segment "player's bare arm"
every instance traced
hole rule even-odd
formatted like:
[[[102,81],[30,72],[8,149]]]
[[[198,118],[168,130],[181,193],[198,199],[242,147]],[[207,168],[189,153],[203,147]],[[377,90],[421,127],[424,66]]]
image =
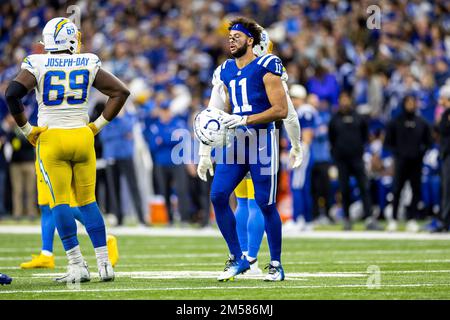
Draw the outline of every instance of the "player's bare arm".
[[[40,134],[47,129],[31,126],[25,114],[25,110],[22,101],[21,101],[24,96],[37,85],[36,78],[28,70],[21,70],[14,80],[11,81],[6,90],[5,95],[8,107],[11,114],[24,135],[34,147]]]
[[[130,94],[130,92],[123,82],[115,76],[107,71],[103,69],[99,69],[99,70],[94,81],[93,86],[101,92],[109,97],[108,101],[106,102],[105,109],[103,112],[103,116],[104,116],[106,120],[110,121],[118,114],[125,103],[127,99]]]
[[[112,74],[105,70],[100,68],[97,73],[94,81],[93,86],[101,92],[109,97],[105,105],[105,108],[101,116],[94,122],[89,124],[89,126],[95,135],[108,123],[118,114],[125,103],[130,93],[128,89],[122,81]]]
[[[282,82],[280,77],[276,75],[271,73],[267,73],[263,78],[265,89],[271,105],[271,107],[263,112],[257,114],[249,115],[246,123],[249,125],[267,123],[283,119],[287,117],[288,111],[288,107],[287,102],[286,93],[283,87]]]

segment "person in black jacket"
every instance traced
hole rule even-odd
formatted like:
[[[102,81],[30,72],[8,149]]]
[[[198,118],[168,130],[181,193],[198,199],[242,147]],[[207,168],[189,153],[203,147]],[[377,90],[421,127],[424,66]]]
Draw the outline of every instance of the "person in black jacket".
[[[417,232],[419,228],[415,220],[417,217],[417,206],[421,198],[421,177],[423,162],[423,157],[427,150],[432,144],[431,130],[425,119],[420,116],[416,115],[417,105],[417,100],[414,94],[409,94],[405,96],[402,105],[402,114],[388,123],[385,136],[384,146],[393,153],[395,166],[394,170],[393,193],[393,198],[392,202],[393,210],[392,219],[389,220],[387,228],[388,232],[397,230],[397,214],[401,192],[406,182],[409,181],[412,189],[412,198],[411,203],[407,212],[407,231]]]
[[[440,103],[445,109],[441,117],[439,125],[439,130],[441,139],[440,142],[440,150],[442,162],[442,171],[441,175],[442,179],[442,203],[440,215],[441,220],[439,226],[433,231],[450,231],[450,85],[447,85],[440,89]]]
[[[372,213],[368,181],[363,160],[364,146],[368,140],[368,125],[366,120],[353,109],[351,96],[346,92],[341,92],[339,99],[339,108],[336,114],[332,118],[329,125],[329,138],[331,146],[331,152],[338,169],[339,179],[339,185],[341,190],[344,216],[344,230],[351,230],[352,226],[349,214],[349,209],[351,202],[351,191],[349,179],[352,175],[356,178],[362,201],[364,211],[363,218],[366,219],[366,228],[370,230],[378,229],[378,224],[372,217]]]
[[[7,184],[6,186],[7,179],[8,163],[6,159],[4,151],[5,151],[5,145],[8,140],[8,133],[0,126],[0,219],[6,216],[6,208]]]
[[[10,166],[10,172],[12,192],[13,218],[16,219],[20,219],[24,217],[34,220],[37,216],[37,191],[35,165],[35,149],[27,140],[16,125],[12,116],[8,115],[5,120],[8,126],[11,131],[8,134],[8,140],[12,147],[12,153]]]

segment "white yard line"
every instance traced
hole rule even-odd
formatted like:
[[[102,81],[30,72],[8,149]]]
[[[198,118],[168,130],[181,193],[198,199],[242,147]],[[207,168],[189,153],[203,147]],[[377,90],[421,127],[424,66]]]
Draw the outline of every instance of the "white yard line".
[[[115,272],[116,276],[121,278],[142,279],[151,279],[155,280],[162,279],[216,279],[219,273],[216,271],[136,271],[134,272]],[[305,281],[309,278],[362,278],[367,277],[371,274],[366,272],[348,272],[350,271],[336,272],[312,272],[286,273],[286,280],[299,281]],[[441,273],[450,274],[450,270],[405,270],[385,271],[381,270],[381,275],[388,274],[411,274],[418,273],[422,274],[433,273]],[[55,278],[63,275],[65,273],[35,273],[28,276],[14,276],[14,279],[44,279]],[[237,276],[241,279],[263,279],[265,274],[261,275],[251,275]],[[92,279],[99,278],[94,272],[92,275]],[[4,270],[8,268],[0,268]]]
[[[412,254],[446,254],[450,259],[450,249],[446,250],[435,249],[425,250],[418,249],[416,250],[353,250],[352,249],[346,250],[324,250],[329,256],[343,256],[351,254],[370,254],[374,255],[399,254],[403,254],[407,255]],[[155,259],[178,258],[219,258],[221,257],[226,258],[226,253],[221,252],[213,253],[187,253],[171,252],[173,253],[139,254],[135,255],[131,254],[121,254],[121,260],[132,259]],[[283,254],[286,256],[307,256],[315,253],[311,251],[301,251],[301,247],[298,252],[288,252]],[[0,261],[11,261],[29,258],[29,254],[25,255],[17,256],[0,257]],[[417,261],[432,262],[436,261],[445,262],[450,261],[449,259],[441,260],[428,259],[426,260],[414,260]],[[54,258],[60,260],[66,259],[66,256],[59,255]],[[266,251],[260,255],[263,256],[267,256]],[[301,263],[319,263],[317,262],[298,262]],[[388,260],[391,261],[404,261],[402,260]],[[351,261],[359,261],[357,260],[348,260]],[[406,261],[412,261],[411,259]]]
[[[188,291],[211,290],[218,290],[222,291],[227,290],[240,290],[257,289],[274,290],[274,287],[269,285],[263,286],[231,286],[215,286],[193,287],[177,287],[155,288],[114,288],[92,289],[82,289],[78,290],[74,289],[35,290],[16,290],[0,291],[0,295],[23,293],[41,294],[60,293],[90,293],[103,292],[107,293],[116,292],[128,292],[151,291]],[[369,289],[367,285],[363,284],[344,284],[340,285],[315,285],[277,286],[276,289],[313,289],[336,288],[364,288]],[[380,288],[396,288],[419,287],[450,287],[450,283],[417,283],[413,284],[394,284],[380,285]]]
[[[438,234],[421,233],[393,232],[392,233],[380,231],[369,232],[367,231],[353,231],[349,232],[339,231],[316,231],[312,232],[299,233],[291,232],[284,232],[283,235],[286,238],[301,238],[324,239],[378,239],[382,240],[386,239],[399,240],[450,240],[450,233]],[[187,237],[221,237],[219,230],[214,228],[199,229],[189,228],[173,228],[155,227],[151,228],[133,227],[123,227],[115,228],[108,228],[108,232],[115,235],[158,236]],[[41,230],[40,226],[0,226],[0,234],[40,234]],[[82,234],[86,234],[84,229],[80,227],[79,232]]]
[[[37,252],[40,250],[36,248],[18,248],[10,247],[6,247],[4,248],[0,248],[0,253],[20,252]]]
[[[374,264],[372,263],[386,264],[407,263],[412,263],[410,264],[419,263],[446,263],[450,262],[450,259],[426,259],[420,260],[422,259],[412,260],[378,260],[372,259],[374,260],[344,260],[332,261],[332,263],[339,264],[365,264],[369,263]]]
[[[339,264],[375,264],[373,263],[386,264],[409,263],[411,264],[422,263],[450,263],[450,259],[413,259],[409,260],[405,259],[399,260],[380,260],[376,259],[366,260],[333,260],[327,261],[328,260],[319,261],[307,261],[285,262],[282,265],[315,265],[320,264],[324,265]],[[122,260],[131,259],[155,259],[159,258],[163,259],[170,258],[196,258],[196,259],[204,257],[222,257],[222,254],[199,254],[191,257],[184,254],[172,254],[164,255],[137,255],[136,256],[130,255],[125,257],[121,257]],[[224,264],[219,260],[215,262],[201,263],[194,262],[190,263],[189,262],[183,263],[173,263],[169,262],[165,263],[152,262],[151,264],[157,266],[169,266],[173,267],[194,266],[201,266],[222,265]],[[22,261],[25,257],[19,256],[21,257],[0,257],[0,261]],[[139,267],[143,265],[143,263],[137,264],[123,264],[119,263],[117,266],[122,268],[129,267]],[[63,256],[56,256],[54,260],[66,260],[67,258]],[[94,258],[90,256],[84,256],[87,258]],[[61,268],[64,266],[60,266],[56,268]],[[5,267],[11,267],[10,265]],[[4,267],[0,267],[0,269]]]
[[[434,263],[450,263],[450,259],[436,259],[432,260],[429,259],[425,260],[382,260],[384,261],[376,260],[359,260],[337,261],[310,261],[288,262],[283,263],[284,266],[315,265],[329,266],[333,264],[363,264],[367,265],[374,264],[398,264],[402,263],[411,264]],[[201,263],[191,262],[193,263],[156,263],[152,262],[152,266],[159,267],[206,267],[213,266],[222,267],[223,263],[219,262]],[[119,263],[116,267],[121,269],[126,268],[142,268],[144,264],[143,263],[129,264],[123,264]],[[439,271],[431,270],[409,270],[400,272],[408,273],[407,272],[413,273],[430,272],[441,272],[448,271],[450,274],[450,270]],[[0,266],[0,270],[22,270],[19,266]],[[55,269],[65,270],[67,266],[61,265],[63,266],[55,266]],[[395,273],[398,271],[382,271],[385,273]],[[39,270],[38,268],[33,270]]]
[[[216,278],[220,272],[216,271],[135,271],[131,272],[117,272],[114,274],[118,277],[128,277],[136,279],[171,279]],[[286,273],[286,279],[311,278],[324,278],[332,277],[336,278],[359,277],[366,277],[370,275],[370,273],[364,272],[342,272],[310,272],[290,273]],[[450,270],[406,270],[384,271],[381,270],[381,274],[400,274],[423,273],[450,273]],[[36,273],[31,276],[34,278],[49,278],[61,276],[64,274],[62,273]],[[260,278],[263,276],[256,276],[246,275],[241,278]],[[94,278],[97,275],[93,274]]]
[[[118,277],[124,277],[154,279],[181,279],[204,278],[216,278],[220,272],[216,271],[135,271],[133,272],[117,272],[114,274]],[[367,273],[345,272],[324,272],[312,273],[307,272],[303,273],[287,273],[285,277],[289,278],[324,277],[367,277]],[[38,278],[58,277],[63,274],[55,273],[38,273],[31,276]],[[247,275],[243,277],[259,278],[262,276],[253,276]]]

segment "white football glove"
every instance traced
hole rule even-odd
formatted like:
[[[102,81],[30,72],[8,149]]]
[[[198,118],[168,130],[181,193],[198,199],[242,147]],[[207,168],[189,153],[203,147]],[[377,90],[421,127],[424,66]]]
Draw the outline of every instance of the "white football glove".
[[[232,114],[233,115],[229,115],[223,122],[226,128],[232,129],[236,128],[240,126],[244,126],[246,125],[248,116],[243,116]]]
[[[212,176],[214,175],[213,164],[212,166],[211,155],[211,147],[200,143],[199,150],[199,155],[200,157],[199,162],[197,168],[197,173],[200,179],[206,182],[207,180],[207,176],[206,174],[209,170],[209,174]]]
[[[197,173],[200,179],[206,182],[207,181],[207,177],[206,174],[209,170],[209,173],[212,177],[214,174],[213,166],[212,164],[211,157],[209,156],[200,156],[199,163],[197,169]]]
[[[302,144],[297,144],[299,145],[293,146],[291,148],[289,156],[290,160],[290,161],[292,164],[292,169],[298,168],[302,164],[303,158],[303,149]]]

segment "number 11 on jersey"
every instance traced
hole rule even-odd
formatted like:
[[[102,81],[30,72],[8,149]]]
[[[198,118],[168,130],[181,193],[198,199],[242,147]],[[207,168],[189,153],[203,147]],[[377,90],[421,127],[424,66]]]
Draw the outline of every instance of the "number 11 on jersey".
[[[252,111],[252,106],[248,103],[247,86],[247,78],[242,78],[238,83],[238,88],[236,88],[236,80],[231,80],[229,84],[231,89],[231,96],[232,102],[234,106],[233,113],[249,112]],[[237,95],[236,93],[237,89],[241,89],[242,102],[240,105],[237,101]]]

